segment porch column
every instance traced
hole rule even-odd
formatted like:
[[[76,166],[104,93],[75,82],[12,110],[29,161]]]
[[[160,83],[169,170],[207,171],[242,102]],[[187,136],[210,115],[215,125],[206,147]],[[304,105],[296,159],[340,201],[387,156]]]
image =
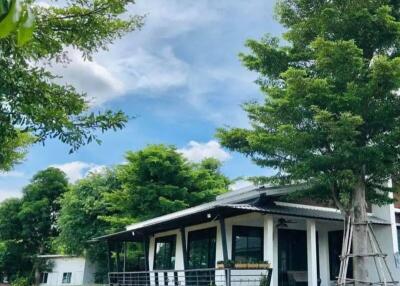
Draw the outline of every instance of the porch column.
[[[263,260],[268,261],[273,269],[271,281],[272,285],[275,286],[274,279],[274,273],[277,273],[277,265],[275,265],[274,256],[274,228],[273,217],[269,215],[265,215],[263,224],[264,228],[263,227],[264,231],[263,252]]]
[[[308,276],[308,286],[318,286],[317,267],[317,253],[316,232],[316,224],[314,220],[309,220],[308,218],[307,223],[307,254]]]
[[[221,216],[220,216],[219,220],[220,224],[220,228],[221,234],[222,243],[223,259],[225,263],[229,260],[228,255],[227,244],[226,231],[225,222],[225,218]]]
[[[180,229],[181,236],[182,252],[183,258],[183,262],[184,270],[188,269],[187,268],[187,251],[186,236],[185,229],[186,228],[182,227]]]

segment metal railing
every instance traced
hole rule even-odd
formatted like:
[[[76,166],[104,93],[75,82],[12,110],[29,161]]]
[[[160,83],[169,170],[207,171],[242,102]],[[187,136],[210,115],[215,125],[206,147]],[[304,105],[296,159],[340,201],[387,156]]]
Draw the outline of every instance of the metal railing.
[[[271,281],[272,269],[224,269],[208,268],[206,269],[176,270],[160,270],[150,271],[128,272],[109,272],[109,280],[110,286],[269,286]]]

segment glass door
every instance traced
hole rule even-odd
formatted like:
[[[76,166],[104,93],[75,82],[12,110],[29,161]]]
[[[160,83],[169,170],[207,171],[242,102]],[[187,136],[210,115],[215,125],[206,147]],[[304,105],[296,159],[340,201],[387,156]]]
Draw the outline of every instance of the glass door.
[[[278,229],[278,274],[279,286],[299,285],[304,286],[308,285],[307,268],[307,236],[306,231],[298,230]]]
[[[214,284],[215,280],[215,270],[206,270],[210,268],[215,268],[216,250],[216,228],[210,228],[201,230],[189,232],[188,239],[188,243],[187,260],[188,268],[193,271],[188,271],[186,275],[186,281],[187,285],[202,285],[206,286]]]

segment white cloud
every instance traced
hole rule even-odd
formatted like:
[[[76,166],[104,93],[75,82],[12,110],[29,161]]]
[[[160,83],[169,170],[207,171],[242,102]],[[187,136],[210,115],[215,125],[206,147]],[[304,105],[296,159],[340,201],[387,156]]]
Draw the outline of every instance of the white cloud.
[[[212,8],[208,1],[191,1],[171,0],[167,1],[151,0],[143,0],[141,1],[137,1],[135,5],[132,6],[131,12],[147,16],[143,30],[146,35],[141,36],[141,40],[152,40],[156,38],[173,38],[179,35],[193,31],[195,29],[216,23],[220,18],[219,12]]]
[[[16,171],[11,171],[7,172],[0,172],[0,178],[21,178],[25,176],[26,175],[22,172]]]
[[[205,143],[201,143],[194,141],[190,141],[187,147],[177,150],[181,153],[189,160],[195,162],[199,162],[206,158],[213,158],[217,159],[221,161],[225,161],[232,157],[231,155],[222,149],[221,145],[216,140],[211,140]]]
[[[19,188],[0,188],[0,202],[1,202],[7,199],[12,198],[18,198],[22,196],[21,189]]]
[[[229,184],[229,189],[233,191],[252,186],[254,186],[254,183],[250,181],[246,180],[238,180],[236,181],[230,185]]]
[[[67,49],[67,54],[70,61],[69,64],[53,63],[50,69],[55,75],[61,76],[57,81],[64,84],[70,84],[75,87],[78,91],[87,93],[89,102],[93,105],[99,105],[123,94],[124,90],[124,85],[122,81],[107,68],[95,60],[90,61],[83,58],[81,52],[73,49]]]
[[[172,49],[168,46],[158,51],[153,53],[140,48],[132,52],[132,55],[117,62],[114,71],[119,74],[125,83],[125,89],[132,91],[142,89],[146,89],[154,91],[163,91],[169,88],[182,86],[186,84],[188,75],[188,68],[186,63],[176,57]]]
[[[85,177],[86,176],[91,173],[97,173],[101,172],[105,170],[106,166],[102,165],[98,165],[93,163],[88,163],[80,161],[74,161],[69,163],[61,164],[55,164],[50,166],[57,168],[58,168],[64,172],[65,172],[71,182],[74,182]]]

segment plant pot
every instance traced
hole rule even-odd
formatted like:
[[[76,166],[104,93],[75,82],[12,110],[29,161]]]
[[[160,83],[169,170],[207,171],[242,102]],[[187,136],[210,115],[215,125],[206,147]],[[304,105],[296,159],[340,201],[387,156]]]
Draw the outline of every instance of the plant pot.
[[[224,264],[217,264],[216,267],[218,269],[224,269],[224,267],[225,269]]]
[[[246,269],[248,268],[248,264],[246,263],[235,263],[235,268],[238,269]]]
[[[259,269],[260,268],[258,263],[247,263],[247,268],[252,269]]]
[[[259,269],[266,269],[270,268],[270,264],[268,263],[261,263],[258,265]]]

